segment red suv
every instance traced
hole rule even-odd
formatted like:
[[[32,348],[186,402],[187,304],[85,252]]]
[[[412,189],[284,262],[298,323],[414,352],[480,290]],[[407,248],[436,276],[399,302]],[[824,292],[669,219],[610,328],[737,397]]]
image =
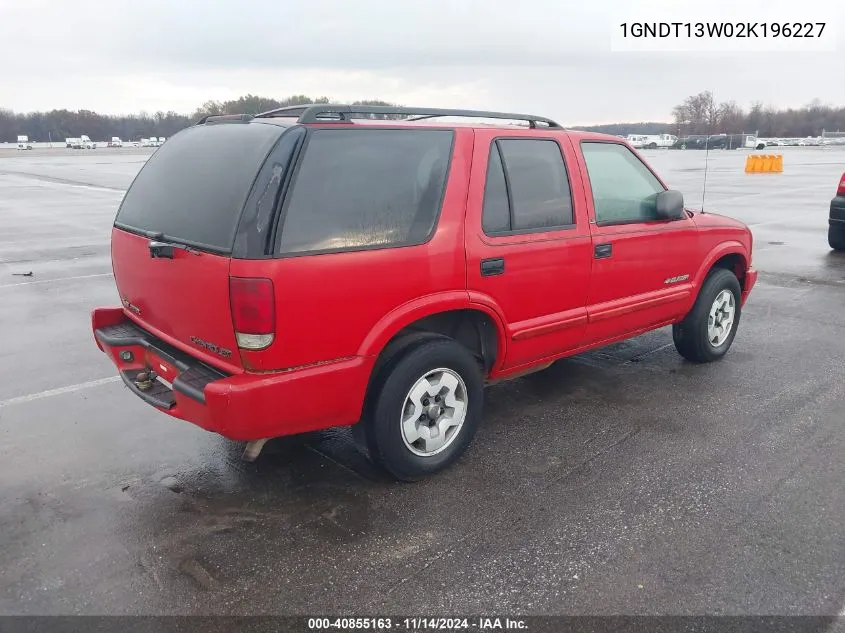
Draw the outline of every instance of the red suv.
[[[123,307],[96,309],[91,316],[96,343],[112,359],[129,389],[157,409],[232,439],[250,441],[246,452],[253,459],[266,439],[347,424],[370,457],[400,479],[414,480],[444,468],[466,449],[481,422],[485,384],[544,368],[555,360],[672,324],[676,349],[692,362],[720,359],[733,343],[743,306],[758,276],[751,266],[752,235],[744,224],[720,215],[685,210],[681,193],[669,189],[632,148],[618,137],[570,131],[543,117],[479,111],[316,105],[281,109],[258,115],[208,117],[171,138],[144,165],[121,202],[112,233],[113,270]],[[494,121],[498,123],[445,123],[456,119]]]

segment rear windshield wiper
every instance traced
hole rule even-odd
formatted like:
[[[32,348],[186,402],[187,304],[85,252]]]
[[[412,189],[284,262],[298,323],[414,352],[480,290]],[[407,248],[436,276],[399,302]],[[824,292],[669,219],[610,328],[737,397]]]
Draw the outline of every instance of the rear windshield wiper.
[[[196,255],[200,255],[201,251],[184,244],[176,242],[168,241],[162,233],[159,233],[150,235],[151,239],[148,245],[151,258],[166,258],[173,259],[173,255],[174,249],[179,249]]]

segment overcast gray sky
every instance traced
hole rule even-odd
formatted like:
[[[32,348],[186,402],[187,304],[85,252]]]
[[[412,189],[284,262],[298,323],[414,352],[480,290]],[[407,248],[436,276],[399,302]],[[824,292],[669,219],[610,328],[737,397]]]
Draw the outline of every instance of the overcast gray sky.
[[[745,106],[754,99],[782,107],[803,105],[814,99],[845,105],[845,7],[845,3],[822,0],[711,0],[689,3],[685,0],[593,0],[589,3],[559,0],[421,0],[413,3],[394,0],[136,0],[0,0],[0,106],[20,111],[85,108],[107,113],[167,110],[190,112],[208,99],[225,100],[249,93],[281,98],[296,93],[346,100],[377,98],[412,105],[530,111],[573,124],[670,119],[672,107],[688,95],[710,88],[718,101],[734,100]],[[827,33],[837,50],[826,52],[612,52],[611,33],[623,19],[667,20],[680,5],[688,5],[691,16],[697,4],[706,4],[705,20],[827,20]]]

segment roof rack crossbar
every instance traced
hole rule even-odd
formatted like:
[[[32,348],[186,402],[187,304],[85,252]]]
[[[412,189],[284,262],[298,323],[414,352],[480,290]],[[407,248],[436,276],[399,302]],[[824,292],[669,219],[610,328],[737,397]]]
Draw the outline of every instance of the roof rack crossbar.
[[[361,106],[317,104],[278,108],[256,115],[256,117],[297,117],[300,124],[337,121],[349,122],[354,114],[399,115],[408,116],[412,120],[452,116],[457,117],[514,120],[528,122],[531,128],[537,127],[537,123],[541,123],[551,128],[562,128],[558,123],[546,117],[524,114],[471,110],[384,106]]]
[[[298,118],[309,109],[312,105],[299,105],[295,106],[288,106],[274,109],[254,115],[257,117],[262,117],[266,118],[271,117],[294,117]]]
[[[212,123],[218,121],[239,121],[246,122],[252,119],[254,115],[244,114],[222,114],[220,115],[206,115],[199,119],[195,125],[201,125],[207,123]]]

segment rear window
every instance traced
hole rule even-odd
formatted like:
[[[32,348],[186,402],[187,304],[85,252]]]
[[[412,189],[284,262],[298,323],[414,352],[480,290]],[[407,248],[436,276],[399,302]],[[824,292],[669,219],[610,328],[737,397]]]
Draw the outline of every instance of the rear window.
[[[126,193],[116,219],[117,225],[131,230],[160,233],[171,239],[226,252],[231,250],[240,214],[253,181],[268,153],[285,128],[267,124],[212,124],[189,128],[172,137],[151,156]]]
[[[312,132],[284,208],[276,251],[281,254],[324,252],[417,244],[424,242],[432,232],[440,208],[452,146],[453,132],[447,130],[347,129],[336,130],[319,129]]]

